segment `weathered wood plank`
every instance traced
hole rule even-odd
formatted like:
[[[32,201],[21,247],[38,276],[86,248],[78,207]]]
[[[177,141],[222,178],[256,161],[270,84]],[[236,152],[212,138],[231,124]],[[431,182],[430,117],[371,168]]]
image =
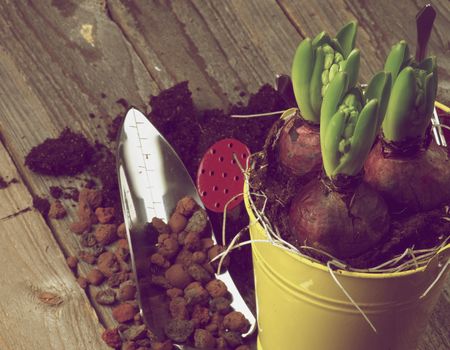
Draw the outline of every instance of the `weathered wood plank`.
[[[24,167],[24,158],[31,148],[49,137],[55,137],[67,126],[76,131],[81,131],[92,141],[106,142],[106,122],[124,109],[115,102],[118,98],[125,97],[132,104],[143,110],[147,108],[148,95],[157,93],[158,89],[140,60],[117,26],[109,19],[101,2],[40,1],[39,5],[35,2],[1,2],[0,7],[0,80],[0,128],[6,145],[33,195],[48,195],[50,185],[77,186],[80,182],[72,179],[37,176]],[[65,255],[76,255],[81,248],[78,237],[69,232],[68,225],[76,216],[71,206],[66,206],[69,214],[68,219],[48,221]],[[115,325],[109,308],[102,307],[94,303],[105,326]],[[82,262],[79,266],[79,272],[82,276],[91,268]],[[89,118],[89,112],[97,115],[96,119]]]
[[[227,101],[234,103],[242,99],[239,95],[241,91],[254,92],[264,83],[275,81],[275,74],[289,72],[290,61],[300,37],[284,14],[274,1],[187,1],[183,0],[165,1],[158,0],[140,1],[108,0],[107,5],[109,12],[114,20],[133,44],[152,76],[164,86],[189,78],[194,99],[200,107],[211,106],[217,108],[211,95],[227,94]],[[173,78],[165,82],[163,72],[169,73]]]
[[[32,199],[30,194],[22,183],[20,183],[21,178],[6,150],[0,141],[0,175],[7,183],[14,179],[18,182],[16,183],[12,183],[7,187],[0,190],[0,220],[18,213],[30,207]]]
[[[373,74],[382,69],[387,55],[392,45],[403,39],[407,40],[413,53],[415,52],[416,42],[416,30],[415,17],[418,11],[430,1],[421,0],[417,1],[407,0],[394,3],[388,0],[374,1],[338,0],[334,1],[328,0],[311,1],[303,0],[277,0],[299,32],[306,36],[312,36],[323,30],[327,31],[330,35],[334,35],[339,28],[348,21],[356,19],[359,23],[359,29],[357,39],[357,45],[362,51],[361,77],[362,81],[368,81]],[[438,0],[432,2],[437,12],[434,28],[429,43],[428,53],[437,56],[439,68],[439,87],[438,98],[446,103],[450,102],[450,68],[448,30],[450,26],[450,7],[446,0]]]
[[[0,290],[0,346],[1,350],[30,349],[108,349],[100,337],[102,327],[85,293],[78,285],[73,275],[67,266],[64,257],[49,228],[39,213],[35,211],[19,212],[31,206],[32,198],[23,183],[19,182],[11,185],[5,189],[0,190],[0,238],[2,242],[0,246],[0,270],[3,286]],[[16,169],[2,144],[0,142],[0,174],[20,179]],[[51,299],[46,303],[46,298]]]
[[[444,291],[439,299],[431,317],[428,325],[419,345],[418,350],[446,350],[450,348],[450,338],[449,334],[450,318],[450,279],[448,279],[446,283]]]
[[[294,29],[284,14],[274,1],[224,1],[216,0],[208,2],[194,0],[190,1],[172,1],[172,8],[181,22],[185,25],[186,31],[204,59],[211,67],[211,71],[221,74],[220,70],[214,68],[214,57],[210,57],[207,44],[203,38],[203,31],[197,29],[200,21],[203,21],[205,30],[210,32],[219,46],[229,65],[238,75],[247,90],[254,91],[263,83],[274,83],[275,75],[281,73],[289,73],[292,56],[301,37]],[[226,75],[222,75],[223,84],[227,84]]]
[[[169,3],[161,1],[136,1],[136,2],[114,0],[106,2],[109,15],[120,28],[136,50],[146,67],[161,89],[168,88],[181,81],[188,80],[190,88],[193,92],[193,98],[196,105],[202,108],[215,108],[226,107],[229,102],[222,89],[208,73],[207,63],[198,53],[197,49],[186,35],[184,25],[176,17],[172,11]],[[234,72],[228,75],[230,85],[233,80],[238,84],[238,78]],[[209,40],[208,44],[209,50],[214,50],[214,44]],[[238,95],[235,91],[233,97],[238,100]],[[218,58],[223,60],[223,55]]]
[[[76,281],[66,264],[64,257],[51,232],[38,211],[24,213],[9,219],[0,220],[0,235],[2,242],[0,246],[0,261],[2,281],[6,284],[0,290],[0,348],[5,350],[50,349],[109,349],[100,338],[102,327],[87,297]],[[50,303],[46,303],[42,300],[51,297]]]

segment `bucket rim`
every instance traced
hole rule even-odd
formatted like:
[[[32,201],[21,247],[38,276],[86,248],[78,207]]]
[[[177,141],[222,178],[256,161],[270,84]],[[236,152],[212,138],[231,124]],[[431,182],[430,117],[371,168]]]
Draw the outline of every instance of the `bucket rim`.
[[[356,272],[338,269],[332,271],[342,276],[356,278],[379,279],[396,278],[404,277],[427,271],[431,261],[439,254],[439,250],[434,256],[429,259],[427,264],[421,267],[414,269],[405,271],[393,272]],[[266,234],[264,229],[258,221],[250,205],[249,198],[249,186],[247,178],[244,184],[244,192],[243,194],[246,210],[249,217],[250,225],[263,232]],[[319,263],[300,255],[293,251],[286,251],[286,254],[290,254],[293,258],[302,263],[322,271],[329,273],[328,267],[322,263]],[[450,249],[450,243],[443,247],[440,251]]]

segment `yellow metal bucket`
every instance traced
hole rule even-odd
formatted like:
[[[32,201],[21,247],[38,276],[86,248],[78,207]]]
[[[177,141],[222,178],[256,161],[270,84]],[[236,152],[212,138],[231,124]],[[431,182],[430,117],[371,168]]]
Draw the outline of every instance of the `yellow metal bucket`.
[[[439,276],[445,266],[450,254],[450,244],[441,250],[425,267],[403,272],[374,274],[370,273],[358,273],[338,270],[334,272],[337,279],[374,325],[376,333],[335,282],[326,266],[314,262],[268,243],[252,242],[252,250],[254,267],[258,320],[258,350],[416,350],[417,343],[427,324],[428,318],[442,290],[448,271],[444,272],[430,291],[423,298],[419,298]],[[246,207],[250,220],[250,233],[252,240],[267,240],[267,235],[252,211],[248,199],[248,186],[246,183],[245,196]]]

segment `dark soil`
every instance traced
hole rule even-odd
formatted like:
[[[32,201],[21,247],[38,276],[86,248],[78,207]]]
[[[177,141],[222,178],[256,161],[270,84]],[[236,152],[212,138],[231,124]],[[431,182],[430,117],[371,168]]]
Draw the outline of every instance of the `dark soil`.
[[[62,198],[65,199],[69,199],[75,202],[79,201],[78,200],[79,191],[78,188],[71,186],[62,186],[64,187],[56,186],[52,186],[48,189],[50,190],[50,194],[54,199],[58,199]],[[85,187],[88,187],[86,183]]]
[[[396,255],[402,253],[406,248],[414,246],[415,249],[423,249],[435,247],[440,244],[448,237],[450,230],[450,221],[442,219],[449,214],[442,208],[409,216],[391,215],[391,230],[387,238],[371,250],[357,257],[344,261],[349,265],[356,268],[369,268],[391,259]],[[291,201],[299,189],[315,177],[320,177],[321,173],[317,172],[306,178],[293,178],[284,173],[277,161],[277,133],[284,123],[280,120],[274,125],[267,139],[263,152],[260,152],[256,158],[256,171],[252,174],[251,185],[252,191],[264,191],[268,199],[265,212],[270,221],[284,234],[283,238],[298,247],[300,242],[290,232],[288,217]],[[306,253],[326,263],[325,257],[312,254],[308,251]],[[255,198],[256,205],[261,208],[263,203],[261,198]]]
[[[188,86],[188,82],[182,82],[169,89],[162,91],[158,96],[151,96],[150,103],[152,110],[149,116],[150,120],[172,145],[192,175],[194,175],[195,169],[197,150],[197,145],[200,135],[200,126],[197,120],[197,112],[194,106]]]
[[[47,139],[41,144],[33,148],[25,158],[25,165],[35,172],[43,175],[58,176],[72,176],[83,172],[91,163],[95,150],[89,143],[83,135],[74,132],[67,128],[62,132],[58,138],[54,139]]]
[[[230,114],[249,114],[267,112],[286,109],[287,105],[278,93],[270,85],[263,85],[256,94],[250,96],[248,106],[231,106],[229,113],[218,109],[198,111],[193,103],[187,82],[182,82],[169,89],[162,92],[157,96],[151,96],[150,103],[152,109],[149,118],[175,149],[187,167],[191,175],[195,180],[197,170],[200,160],[207,149],[218,140],[229,137],[238,139],[247,145],[253,153],[262,149],[267,132],[278,116],[268,117],[241,119],[230,118]]]
[[[96,151],[92,158],[92,164],[88,170],[89,174],[93,176],[99,180],[102,186],[103,201],[102,206],[105,207],[114,207],[117,213],[121,213],[120,194],[119,195],[118,181],[116,171],[116,160],[115,153],[103,144],[97,143],[95,146]],[[117,224],[118,222],[124,219],[122,215],[116,215]]]
[[[0,177],[0,189],[4,189],[8,187],[9,185],[14,183],[18,183],[18,180],[14,178],[10,180],[9,181],[5,179],[1,176]]]
[[[117,139],[118,135],[118,133],[123,122],[124,117],[120,115],[119,115],[115,117],[112,122],[108,127],[108,131],[107,136],[110,141],[114,141]]]
[[[50,189],[50,194],[53,198],[58,199],[62,197],[63,193],[63,189],[61,187],[55,186],[51,186]]]
[[[8,187],[8,182],[5,181],[3,177],[0,176],[0,189],[4,189],[4,188]]]
[[[50,207],[50,202],[45,198],[43,198],[38,196],[34,196],[36,197],[33,197],[33,207],[37,209],[44,217],[47,217]]]

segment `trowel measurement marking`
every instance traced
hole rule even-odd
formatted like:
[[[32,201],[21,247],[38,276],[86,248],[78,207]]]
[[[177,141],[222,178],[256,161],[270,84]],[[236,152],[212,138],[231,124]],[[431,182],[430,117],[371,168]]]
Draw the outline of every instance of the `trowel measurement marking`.
[[[151,169],[147,168],[147,164],[145,160],[149,160],[152,155],[150,152],[145,152],[143,146],[142,141],[148,140],[148,138],[143,137],[140,135],[140,131],[138,125],[140,125],[144,124],[144,122],[140,122],[136,120],[136,116],[137,115],[133,114],[135,125],[134,127],[136,128],[139,142],[138,148],[139,147],[141,151],[140,153],[142,157],[143,162],[143,166],[139,164],[139,168],[144,169],[146,172],[147,182],[148,186],[146,186],[150,193],[152,203],[154,204],[158,203],[154,201],[153,193],[150,178],[150,172],[152,172],[156,169]],[[146,208],[153,211],[155,217],[157,215],[155,206],[146,206]]]

